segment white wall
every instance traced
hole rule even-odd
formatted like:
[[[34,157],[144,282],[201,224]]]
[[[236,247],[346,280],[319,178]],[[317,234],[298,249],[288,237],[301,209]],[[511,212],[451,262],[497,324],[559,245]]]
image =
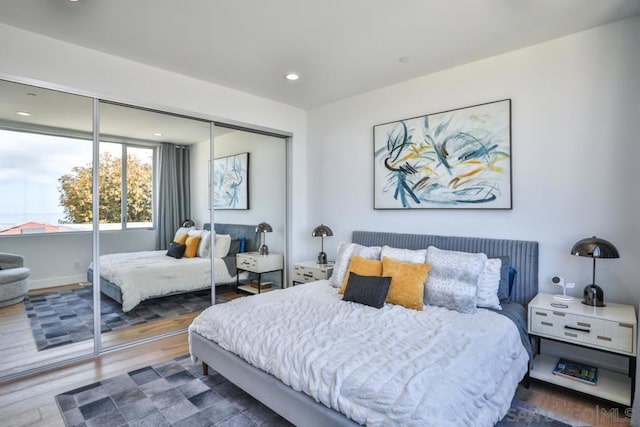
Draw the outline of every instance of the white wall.
[[[531,47],[430,75],[326,105],[309,112],[309,171],[308,184],[310,223],[322,222],[332,227],[335,236],[327,241],[329,259],[334,257],[338,241],[349,240],[352,230],[392,231],[534,240],[540,241],[540,279],[542,291],[558,292],[549,282],[550,276],[559,274],[577,283],[574,295],[580,295],[584,285],[591,282],[591,259],[570,256],[569,252],[573,243],[582,238],[597,235],[614,243],[621,252],[622,259],[598,261],[596,282],[604,286],[606,299],[619,302],[640,301],[640,278],[638,216],[638,126],[640,116],[640,18],[636,17]],[[512,98],[512,147],[513,209],[505,211],[453,210],[373,211],[373,180],[372,127],[377,124],[505,98]],[[312,237],[305,239],[312,246]]]
[[[292,250],[296,249],[296,239],[307,233],[306,174],[306,112],[300,109],[231,89],[120,58],[0,24],[0,78],[6,78],[26,83],[40,84],[53,89],[58,88],[133,104],[174,111],[205,118],[212,118],[225,122],[239,122],[292,133],[292,172],[299,177],[291,185],[291,195],[300,203],[288,220],[292,231]],[[78,275],[76,269],[50,262],[46,250],[28,257],[49,263],[46,273],[56,277],[64,277]],[[60,239],[56,251],[73,253],[76,243],[74,238]],[[0,243],[0,250],[14,248],[8,243]],[[35,270],[31,279],[38,280],[43,279]]]
[[[250,152],[249,181],[250,210],[215,210],[215,221],[219,223],[244,224],[255,225],[264,221],[272,226],[273,232],[266,235],[267,244],[271,252],[283,252],[285,247],[285,196],[286,141],[282,139],[243,131],[234,131],[215,138],[214,143],[215,158],[246,152]],[[209,211],[207,205],[208,180],[209,141],[194,145],[191,150],[192,164],[192,216],[198,227],[209,220]]]

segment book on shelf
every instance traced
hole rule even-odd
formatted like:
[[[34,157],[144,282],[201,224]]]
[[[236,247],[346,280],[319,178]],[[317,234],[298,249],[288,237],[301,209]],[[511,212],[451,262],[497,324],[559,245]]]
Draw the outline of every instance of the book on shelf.
[[[261,290],[265,289],[269,289],[272,287],[273,283],[274,282],[268,281],[264,281],[259,284],[261,285],[258,285],[258,281],[257,280],[253,280],[250,284],[251,287],[256,289],[260,288]]]
[[[596,385],[598,380],[598,368],[590,365],[561,358],[560,357],[553,371],[553,374],[583,382],[590,385]]]

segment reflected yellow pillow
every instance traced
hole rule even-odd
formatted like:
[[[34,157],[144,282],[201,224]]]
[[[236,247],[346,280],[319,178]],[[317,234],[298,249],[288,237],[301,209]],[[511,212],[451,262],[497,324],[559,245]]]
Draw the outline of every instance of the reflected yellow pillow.
[[[177,243],[181,244],[185,244],[186,241],[188,237],[189,237],[187,233],[186,233],[176,236],[174,241]]]
[[[420,263],[408,263],[397,261],[391,258],[384,257],[382,263],[382,275],[388,277],[392,278],[390,287],[387,295],[386,302],[421,311],[423,310],[424,302],[424,287],[430,267],[430,264]]]
[[[196,257],[198,248],[201,238],[200,236],[188,236],[185,242],[186,248],[184,255],[184,257],[191,258]]]
[[[341,287],[339,291],[340,294],[344,294],[348,281],[350,272],[353,272],[359,275],[364,276],[378,276],[378,277],[382,275],[382,261],[376,260],[369,260],[357,255],[352,257],[347,271]]]

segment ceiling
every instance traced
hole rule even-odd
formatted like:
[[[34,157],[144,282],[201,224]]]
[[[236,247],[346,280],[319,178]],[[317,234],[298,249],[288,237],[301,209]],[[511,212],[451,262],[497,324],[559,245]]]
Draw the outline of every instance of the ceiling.
[[[18,130],[39,130],[45,133],[90,138],[93,129],[92,98],[16,83],[0,80],[0,128]],[[114,141],[123,140],[133,140],[153,142],[167,142],[187,145],[210,140],[210,122],[187,118],[159,112],[108,103],[100,103],[99,127],[102,139]],[[234,130],[215,125],[215,136],[221,136]],[[28,112],[30,116],[21,116],[16,112]]]
[[[66,0],[21,0],[0,2],[0,22],[61,40],[307,109],[430,73],[527,46],[639,14],[640,0],[363,0],[135,0],[82,0],[72,3]],[[302,77],[296,82],[285,81],[284,74],[294,71]]]

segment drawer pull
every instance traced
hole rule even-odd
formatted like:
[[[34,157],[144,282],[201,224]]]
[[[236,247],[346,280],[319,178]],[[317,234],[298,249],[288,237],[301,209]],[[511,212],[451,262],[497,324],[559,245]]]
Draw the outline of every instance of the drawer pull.
[[[313,276],[313,274],[311,273],[303,273],[302,275],[307,278],[312,278]]]
[[[588,323],[581,322],[577,322],[577,325],[580,326],[587,328],[589,328],[592,326]]]
[[[553,325],[553,323],[549,322],[544,322],[544,321],[540,323],[543,325],[552,327]]]
[[[619,325],[620,327],[629,328],[633,329],[633,325],[632,324],[624,323],[619,323]]]
[[[565,313],[555,311],[552,313],[556,316],[559,316],[564,317],[565,315]]]
[[[588,329],[582,328],[566,325],[565,324],[565,329],[573,330],[578,331],[589,333],[591,331]]]
[[[598,334],[597,339],[610,342],[612,341],[612,338],[608,337],[600,336]]]
[[[570,337],[577,338],[578,336],[578,335],[573,333],[565,332],[565,335]]]
[[[535,314],[541,316],[545,316],[546,318],[547,314],[548,313],[541,312],[537,312],[536,310]]]

